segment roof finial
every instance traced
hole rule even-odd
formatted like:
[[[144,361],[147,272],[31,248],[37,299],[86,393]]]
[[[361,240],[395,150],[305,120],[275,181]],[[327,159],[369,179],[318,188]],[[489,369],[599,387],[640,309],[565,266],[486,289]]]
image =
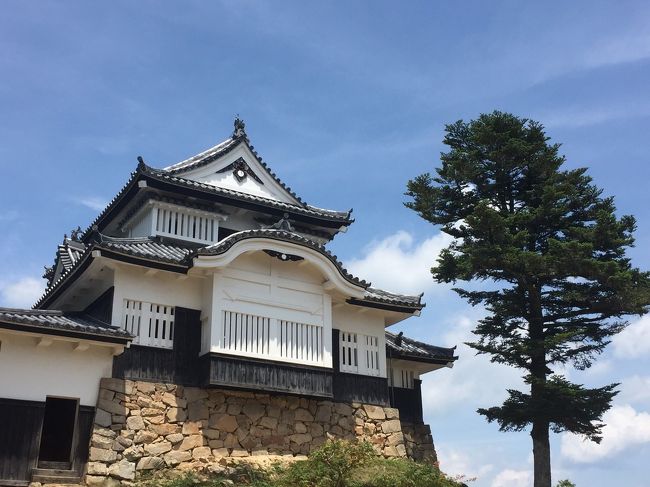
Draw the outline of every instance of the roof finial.
[[[246,137],[245,126],[245,125],[244,121],[239,117],[238,113],[234,121],[234,125],[233,138]]]
[[[147,167],[145,162],[142,156],[139,156],[137,157],[138,163],[137,169],[139,170],[143,170]]]
[[[80,226],[76,227],[78,228],[72,230],[70,236],[70,238],[71,240],[79,242],[80,241],[80,237],[83,232]]]

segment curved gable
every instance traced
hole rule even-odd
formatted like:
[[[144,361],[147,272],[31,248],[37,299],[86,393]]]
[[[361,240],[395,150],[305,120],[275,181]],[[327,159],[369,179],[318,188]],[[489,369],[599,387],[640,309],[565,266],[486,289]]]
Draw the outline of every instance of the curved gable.
[[[306,238],[294,233],[282,230],[270,229],[237,232],[215,245],[199,249],[196,253],[193,264],[196,268],[214,268],[225,267],[242,254],[253,252],[264,252],[281,260],[305,260],[312,265],[318,268],[323,275],[325,288],[337,289],[345,295],[358,298],[362,298],[370,284],[350,274],[342,265],[335,256],[322,246]]]

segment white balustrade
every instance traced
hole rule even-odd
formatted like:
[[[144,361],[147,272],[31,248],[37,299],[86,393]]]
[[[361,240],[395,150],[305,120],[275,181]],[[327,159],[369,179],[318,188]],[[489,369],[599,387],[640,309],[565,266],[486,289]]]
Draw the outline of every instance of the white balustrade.
[[[290,321],[279,320],[280,328],[280,356],[284,358],[317,363],[322,361],[323,353],[323,347],[322,326],[312,325]]]
[[[346,332],[340,331],[340,370],[343,372],[357,373],[359,371],[358,364],[358,351],[357,334],[355,333]]]
[[[370,335],[361,335],[350,332],[341,331],[339,343],[340,359],[340,371],[344,372],[375,376],[380,376],[379,345],[379,337]]]
[[[174,307],[165,305],[125,299],[124,304],[122,322],[122,327],[134,336],[133,344],[165,348],[173,348],[174,324]]]
[[[185,210],[169,205],[164,206],[154,206],[154,220],[153,222],[155,235],[168,236],[203,243],[212,243],[217,240],[218,226],[218,218],[205,213],[199,213],[189,210]]]
[[[297,363],[320,365],[324,363],[325,348],[322,326],[283,320],[239,312],[224,310],[222,314],[222,327],[220,351],[228,353],[265,359]]]
[[[223,311],[223,349],[230,352],[240,352],[253,354],[268,355],[270,352],[270,318],[229,311]]]

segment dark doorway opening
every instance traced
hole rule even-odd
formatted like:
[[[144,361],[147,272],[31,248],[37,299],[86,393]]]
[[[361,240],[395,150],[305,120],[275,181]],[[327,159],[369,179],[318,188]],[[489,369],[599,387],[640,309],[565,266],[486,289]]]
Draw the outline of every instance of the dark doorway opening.
[[[39,464],[44,463],[67,463],[69,468],[71,457],[78,407],[78,400],[74,399],[51,397],[47,397],[46,401],[40,445],[39,454]]]

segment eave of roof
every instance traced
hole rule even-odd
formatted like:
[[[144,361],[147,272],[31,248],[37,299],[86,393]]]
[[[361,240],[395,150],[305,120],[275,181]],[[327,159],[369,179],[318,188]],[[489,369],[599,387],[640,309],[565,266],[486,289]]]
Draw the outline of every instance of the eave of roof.
[[[86,315],[75,313],[66,313],[56,310],[32,310],[5,308],[0,308],[0,328],[22,331],[77,338],[114,343],[126,344],[132,340],[133,336],[126,331]]]
[[[419,312],[427,305],[421,301],[423,294],[417,295],[404,295],[395,293],[391,293],[377,288],[367,288],[363,299],[351,298],[347,300],[349,304],[398,312],[411,314]]]
[[[454,355],[455,347],[450,348],[435,346],[403,336],[401,336],[401,344],[398,344],[398,336],[390,332],[386,331],[386,346],[392,358],[397,358],[414,361],[427,363],[444,364],[452,363],[459,358]]]
[[[192,180],[176,176],[166,171],[153,168],[148,166],[143,163],[139,163],[138,169],[141,173],[158,180],[193,189],[197,191],[206,192],[211,194],[224,196],[231,199],[251,202],[275,208],[321,219],[325,219],[335,221],[342,224],[349,224],[354,221],[350,218],[352,210],[345,211],[327,210],[304,204],[298,205],[283,202],[260,196],[253,195]]]
[[[141,159],[135,171],[131,173],[130,178],[104,209],[92,222],[84,232],[82,240],[86,243],[93,229],[103,230],[111,216],[116,216],[134,195],[143,189],[138,184],[140,180],[147,181],[154,187],[162,185],[159,189],[183,189],[193,194],[207,195],[212,198],[217,197],[220,203],[250,207],[250,209],[280,216],[285,212],[291,213],[292,218],[301,218],[313,224],[332,227],[337,229],[343,226],[348,226],[355,221],[351,217],[352,210],[343,212],[339,211],[321,209],[307,205],[303,206],[295,205],[206,184],[174,176],[167,172],[149,167]]]
[[[350,298],[347,303],[405,313],[413,313],[422,309],[425,305],[421,300],[422,295],[416,296],[400,295],[370,287],[370,283],[352,275],[343,265],[339,259],[324,246],[298,234],[278,229],[259,229],[237,232],[212,245],[204,247],[193,247],[170,243],[159,237],[125,238],[118,238],[106,236],[98,232],[93,232],[91,241],[72,267],[67,270],[49,287],[33,307],[38,308],[46,307],[50,303],[70,284],[69,280],[73,275],[89,266],[93,259],[93,251],[98,250],[102,256],[116,260],[185,274],[192,266],[193,257],[219,255],[226,252],[236,243],[246,239],[259,238],[287,242],[315,250],[331,261],[343,278],[354,285],[366,289],[363,299]]]

